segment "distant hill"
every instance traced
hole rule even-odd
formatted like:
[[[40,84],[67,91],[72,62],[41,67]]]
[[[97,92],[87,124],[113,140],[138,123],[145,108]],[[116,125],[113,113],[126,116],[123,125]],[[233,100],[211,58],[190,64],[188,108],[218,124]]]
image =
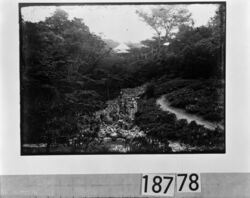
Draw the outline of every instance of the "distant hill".
[[[107,45],[108,47],[113,49],[113,48],[117,47],[120,43],[111,39],[103,39],[103,40]]]

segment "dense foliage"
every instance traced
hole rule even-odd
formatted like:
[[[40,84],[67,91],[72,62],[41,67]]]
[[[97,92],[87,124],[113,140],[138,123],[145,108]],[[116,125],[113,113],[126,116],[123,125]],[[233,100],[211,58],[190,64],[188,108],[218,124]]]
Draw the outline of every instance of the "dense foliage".
[[[175,141],[182,142],[191,146],[202,147],[202,152],[215,152],[222,151],[224,147],[224,132],[219,127],[215,130],[210,130],[203,127],[204,126],[197,125],[195,120],[188,124],[186,120],[183,119],[177,120],[175,115],[169,112],[165,112],[159,109],[155,104],[154,99],[148,100],[141,100],[139,104],[141,109],[137,112],[136,119],[136,123],[146,132],[148,137],[157,138],[162,142]],[[200,150],[197,148],[196,152]]]
[[[223,147],[224,130],[220,129],[210,131],[194,123],[189,124],[184,120],[177,120],[174,114],[161,111],[155,104],[156,99],[164,94],[172,106],[183,109],[190,113],[198,115],[209,121],[224,125],[224,76],[225,64],[224,60],[225,52],[225,4],[220,4],[216,13],[207,26],[195,27],[191,15],[188,10],[175,7],[165,8],[161,7],[153,9],[151,14],[137,11],[138,16],[142,18],[156,32],[156,36],[140,43],[128,43],[130,49],[128,54],[116,54],[112,49],[120,44],[110,39],[103,39],[92,32],[82,19],[75,18],[70,19],[65,11],[57,9],[52,16],[48,17],[43,21],[37,22],[21,21],[20,26],[20,45],[21,93],[22,143],[36,143],[47,142],[47,153],[52,142],[64,143],[78,135],[85,144],[83,151],[88,152],[105,152],[108,146],[103,143],[98,143],[97,139],[101,121],[94,118],[94,113],[101,109],[105,109],[107,101],[115,98],[119,95],[122,88],[138,87],[147,83],[147,88],[139,101],[138,110],[135,117],[135,123],[152,139],[166,143],[162,150],[169,152],[168,140],[180,140],[190,145],[207,146],[216,146],[209,149],[214,151]],[[159,152],[157,145],[150,144],[146,138],[137,138],[131,144],[132,152]],[[68,152],[76,152],[72,148]]]
[[[50,139],[54,136],[69,135],[78,132],[79,128],[77,125],[82,114],[89,115],[95,111],[104,107],[104,102],[118,94],[121,87],[127,86],[130,81],[129,77],[123,76],[124,81],[121,82],[123,71],[113,67],[103,68],[98,68],[99,63],[111,52],[105,42],[99,37],[90,32],[89,28],[84,24],[82,20],[76,18],[69,20],[66,12],[58,8],[52,16],[43,21],[36,23],[22,21],[21,28],[21,75],[22,105],[23,109],[22,113],[23,123],[22,121],[23,133],[22,137],[24,142],[41,142],[42,138]]]

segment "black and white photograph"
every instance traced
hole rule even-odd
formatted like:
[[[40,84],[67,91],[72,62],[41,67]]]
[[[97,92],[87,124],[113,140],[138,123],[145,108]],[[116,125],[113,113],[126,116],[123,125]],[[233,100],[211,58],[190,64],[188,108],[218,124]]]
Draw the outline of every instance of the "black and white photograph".
[[[21,155],[128,154],[179,154],[202,153],[226,153],[225,111],[226,31],[226,2],[172,2],[170,3],[38,3],[19,3],[19,44],[20,66],[20,124],[21,128],[20,137]]]

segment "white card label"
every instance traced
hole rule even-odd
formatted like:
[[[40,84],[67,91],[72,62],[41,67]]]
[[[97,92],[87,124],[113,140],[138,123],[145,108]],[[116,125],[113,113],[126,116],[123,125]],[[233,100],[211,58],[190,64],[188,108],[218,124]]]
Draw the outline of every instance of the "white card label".
[[[175,175],[167,174],[143,174],[142,177],[142,195],[165,196],[169,196],[173,197],[174,196],[175,186]]]
[[[200,174],[198,173],[180,173],[176,175],[177,185],[177,193],[186,192],[201,192],[201,183]]]

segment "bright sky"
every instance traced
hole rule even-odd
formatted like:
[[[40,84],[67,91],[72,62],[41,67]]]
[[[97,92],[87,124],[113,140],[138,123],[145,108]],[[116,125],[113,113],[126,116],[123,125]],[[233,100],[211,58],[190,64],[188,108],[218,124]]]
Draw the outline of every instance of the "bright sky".
[[[137,10],[149,11],[151,8],[157,5],[99,5],[91,6],[86,5],[82,6],[58,6],[69,14],[69,18],[71,19],[75,17],[78,18],[82,18],[85,24],[89,27],[91,32],[101,36],[103,38],[108,38],[120,42],[139,42],[143,40],[151,38],[154,34],[154,32],[146,23],[141,20],[135,12]],[[185,7],[192,13],[192,17],[194,21],[196,26],[206,25],[209,19],[214,16],[216,10],[218,6],[217,4],[190,4]],[[29,21],[35,22],[43,20],[47,17],[52,15],[56,8],[55,6],[34,6],[30,7],[25,7],[21,9],[22,15],[24,20]]]

